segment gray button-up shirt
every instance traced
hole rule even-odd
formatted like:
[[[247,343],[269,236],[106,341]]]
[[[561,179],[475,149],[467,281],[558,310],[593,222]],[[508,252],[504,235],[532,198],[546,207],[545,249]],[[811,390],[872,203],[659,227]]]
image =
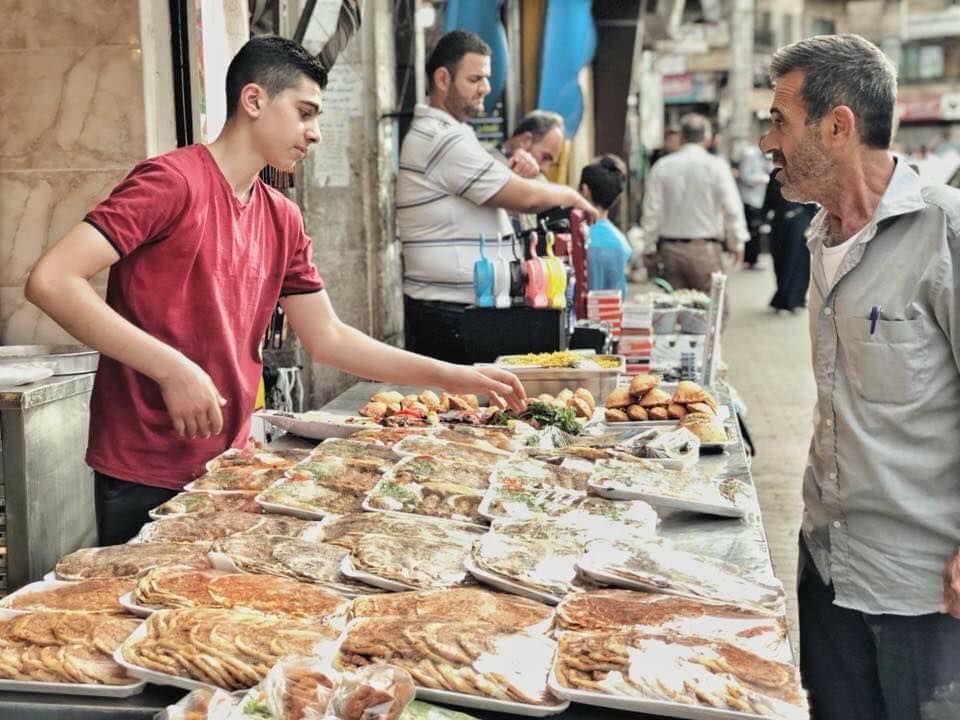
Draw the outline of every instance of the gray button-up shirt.
[[[960,542],[960,307],[957,288],[960,272],[960,191],[942,186],[923,187],[915,172],[899,161],[865,233],[842,260],[833,287],[827,288],[821,255],[830,220],[823,209],[812,221],[809,238],[813,281],[810,294],[810,326],[817,395],[813,434],[803,488],[805,507],[802,531],[820,575],[835,586],[836,604],[863,612],[914,615],[937,612],[941,603],[943,569]],[[878,308],[876,326],[871,328],[871,311]]]

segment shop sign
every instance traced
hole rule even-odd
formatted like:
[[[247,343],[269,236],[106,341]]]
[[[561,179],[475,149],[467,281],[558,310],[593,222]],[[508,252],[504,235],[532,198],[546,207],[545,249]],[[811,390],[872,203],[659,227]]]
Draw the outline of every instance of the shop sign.
[[[655,63],[655,69],[663,75],[681,75],[687,73],[687,61],[685,55],[664,55],[657,57]]]
[[[960,8],[953,7],[941,12],[927,13],[910,13],[907,24],[907,34],[910,40],[951,37],[960,35]]]
[[[944,120],[960,120],[960,93],[944,93],[941,98],[940,111],[940,117]]]
[[[928,95],[908,98],[898,98],[897,103],[898,118],[902,121],[940,120],[941,116],[941,95]]]
[[[711,103],[715,102],[717,98],[716,82],[713,77],[686,73],[679,75],[665,75],[662,79],[662,91],[665,104],[688,104]]]

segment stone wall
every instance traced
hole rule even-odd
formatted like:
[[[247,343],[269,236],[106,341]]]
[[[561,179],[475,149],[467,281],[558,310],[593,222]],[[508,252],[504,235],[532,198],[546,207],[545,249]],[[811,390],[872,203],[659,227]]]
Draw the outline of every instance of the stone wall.
[[[322,142],[307,155],[296,192],[308,234],[313,238],[315,259],[337,313],[347,323],[371,335],[396,345],[402,343],[402,308],[400,250],[395,236],[393,207],[395,136],[395,120],[385,116],[395,109],[395,77],[392,4],[389,0],[366,0],[360,36],[353,38],[331,74],[321,117]],[[304,355],[305,408],[317,407],[351,385],[356,379],[333,368],[313,364]],[[325,38],[325,3],[320,2],[303,42],[310,50],[318,51]]]
[[[72,342],[68,335],[24,298],[23,289],[29,270],[43,251],[62,236],[147,153],[138,4],[129,0],[87,0],[82,3],[66,3],[59,0],[6,0],[0,31],[0,98],[4,110],[0,124],[0,344]],[[94,279],[96,288],[105,291],[106,273]]]

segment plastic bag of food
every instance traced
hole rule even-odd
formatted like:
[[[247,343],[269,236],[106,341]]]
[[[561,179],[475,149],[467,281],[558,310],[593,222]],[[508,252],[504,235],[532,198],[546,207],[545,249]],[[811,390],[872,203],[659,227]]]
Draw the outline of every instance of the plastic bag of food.
[[[169,706],[155,716],[155,720],[229,720],[238,700],[223,690],[198,689],[190,692],[174,705]]]
[[[377,664],[364,667],[355,673],[344,675],[327,709],[326,720],[400,720],[407,706],[414,699],[415,685],[409,673],[402,669],[388,665]]]
[[[283,658],[276,663],[257,686],[248,690],[230,716],[230,720],[321,720],[324,716],[337,682],[337,674],[330,670],[327,663],[316,657],[290,655]]]
[[[461,712],[435,706],[419,701],[414,700],[407,706],[400,720],[475,720],[474,717]]]

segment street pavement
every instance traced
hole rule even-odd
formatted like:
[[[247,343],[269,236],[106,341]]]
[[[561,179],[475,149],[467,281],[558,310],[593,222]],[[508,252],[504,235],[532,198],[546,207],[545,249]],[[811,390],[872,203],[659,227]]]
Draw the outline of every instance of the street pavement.
[[[752,469],[776,574],[786,588],[789,608],[788,623],[794,647],[798,651],[795,588],[797,557],[797,540],[802,514],[801,485],[811,431],[816,392],[810,361],[810,348],[807,312],[775,314],[768,304],[776,286],[771,269],[737,270],[729,278],[731,312],[722,342],[723,357],[729,367],[728,377],[747,407],[746,421],[756,448]]]
[[[806,312],[775,314],[768,304],[776,288],[772,270],[768,267],[760,270],[734,270],[728,278],[730,313],[722,340],[723,358],[728,367],[728,377],[747,409],[746,422],[757,452],[752,467],[767,537],[777,577],[783,582],[788,598],[788,624],[793,646],[798,653],[795,583],[797,560],[797,540],[802,512],[801,485],[812,424],[815,389],[810,363],[810,351]],[[648,283],[630,285],[631,296],[653,289]],[[769,255],[762,258],[769,265]]]

